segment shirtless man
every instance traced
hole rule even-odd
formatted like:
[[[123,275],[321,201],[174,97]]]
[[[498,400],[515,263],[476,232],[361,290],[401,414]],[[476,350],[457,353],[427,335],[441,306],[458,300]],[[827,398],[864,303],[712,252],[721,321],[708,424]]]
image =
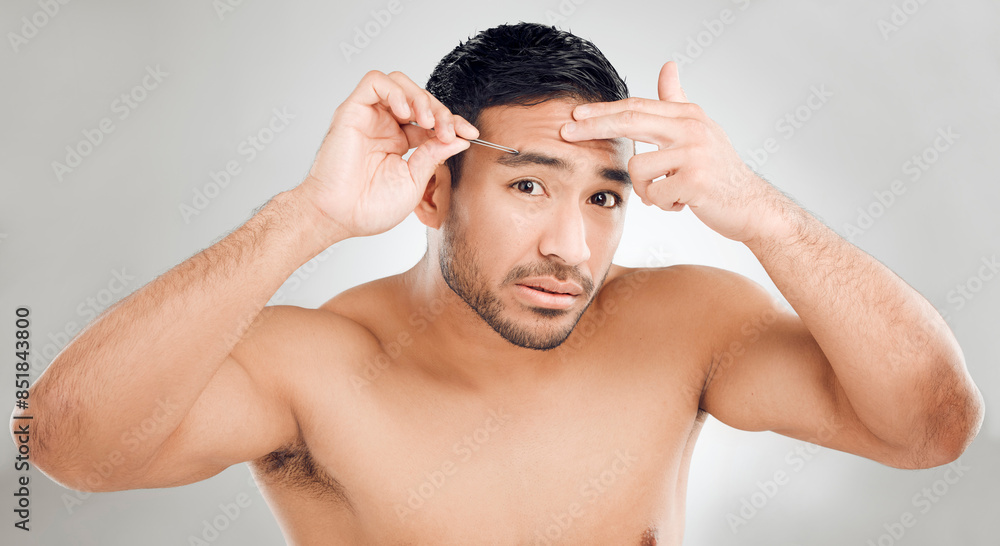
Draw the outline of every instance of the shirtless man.
[[[838,236],[743,164],[720,128],[684,97],[673,62],[659,73],[659,100],[628,98],[625,84],[593,44],[548,26],[521,24],[494,28],[457,47],[434,71],[425,91],[401,73],[369,72],[338,110],[306,181],[277,195],[236,231],[141,288],[94,320],[53,362],[32,388],[32,458],[50,478],[75,489],[101,491],[177,486],[205,479],[236,463],[248,462],[290,545],[682,544],[686,481],[693,446],[707,413],[740,430],[769,430],[902,468],[927,468],[956,460],[977,433],[983,416],[982,398],[967,372],[959,345],[931,304],[883,265]],[[631,269],[610,263],[623,229],[625,207],[632,188],[644,203],[672,212],[687,206],[711,229],[750,248],[796,312],[789,311],[757,284],[736,273],[699,265]],[[343,291],[318,309],[264,305],[296,268],[340,240],[386,232],[413,211],[428,228],[428,252],[411,270]],[[468,143],[479,137],[520,150],[516,155]],[[633,140],[655,143],[660,150],[634,155]]]

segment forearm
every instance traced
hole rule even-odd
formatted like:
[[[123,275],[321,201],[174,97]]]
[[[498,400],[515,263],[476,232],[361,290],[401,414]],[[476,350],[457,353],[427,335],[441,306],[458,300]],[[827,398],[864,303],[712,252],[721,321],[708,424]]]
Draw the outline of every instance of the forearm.
[[[102,458],[116,448],[140,464],[175,430],[211,378],[276,291],[294,270],[336,240],[320,234],[316,209],[292,192],[278,194],[247,222],[214,245],[202,251],[142,287],[98,317],[60,353],[31,389],[32,411],[37,428],[35,449],[40,458],[83,461]],[[142,430],[143,441],[124,450],[128,431]],[[143,421],[156,422],[157,427],[142,427]]]
[[[883,264],[845,240],[785,196],[777,199],[775,222],[767,234],[746,243],[821,347],[856,414],[872,433],[891,446],[902,449],[926,446],[928,441],[952,449],[976,431],[981,417],[981,396],[967,373],[961,348],[942,317],[927,300]]]

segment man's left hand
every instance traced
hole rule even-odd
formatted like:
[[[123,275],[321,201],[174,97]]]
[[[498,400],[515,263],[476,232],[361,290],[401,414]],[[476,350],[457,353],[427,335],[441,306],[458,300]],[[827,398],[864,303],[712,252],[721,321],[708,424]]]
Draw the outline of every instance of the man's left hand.
[[[738,155],[724,131],[695,104],[689,102],[680,85],[676,62],[668,61],[661,69],[658,80],[658,100],[635,97],[613,102],[590,103],[578,106],[573,112],[574,121],[562,126],[561,135],[567,142],[623,137],[656,145],[659,150],[635,154],[627,164],[635,192],[645,204],[657,206],[666,211],[681,211],[686,204],[696,216],[709,227],[727,238],[745,243],[770,233],[777,211],[783,210],[782,201],[787,199],[782,193],[748,167]]]

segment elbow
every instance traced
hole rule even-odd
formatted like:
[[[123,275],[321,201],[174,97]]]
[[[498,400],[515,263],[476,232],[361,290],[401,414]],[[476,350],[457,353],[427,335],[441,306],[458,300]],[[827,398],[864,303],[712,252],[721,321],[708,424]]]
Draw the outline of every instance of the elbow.
[[[51,427],[41,427],[43,421],[35,408],[31,413],[19,408],[13,411],[10,421],[10,432],[15,448],[15,469],[25,471],[33,469],[38,470],[57,483],[67,488],[76,489],[72,462],[64,455],[71,450],[60,450],[61,441],[52,438]]]
[[[918,469],[932,468],[956,462],[964,454],[979,432],[985,415],[985,406],[982,394],[970,379],[969,388],[960,394],[952,394],[946,401],[936,404],[929,412],[924,440],[918,448],[911,451],[907,468]]]
[[[985,416],[985,404],[982,394],[974,384],[970,382],[971,388],[958,404],[941,408],[944,424],[937,427],[942,438],[938,447],[940,464],[948,464],[958,459],[968,448],[980,431]]]
[[[33,429],[32,423],[33,417],[27,414],[25,410],[16,407],[12,412],[9,424],[9,428],[15,451],[15,457],[14,468],[18,471],[24,471],[29,470],[34,458],[32,451],[32,447],[37,445],[37,441],[32,437]]]
[[[116,475],[120,473],[120,469],[112,464],[91,459],[86,460],[78,455],[70,455],[62,449],[36,449],[33,445],[30,452],[30,467],[39,471],[54,482],[65,488],[87,493],[119,491],[127,488]],[[42,442],[33,442],[35,446]]]
[[[101,492],[122,490],[110,469],[118,470],[113,464],[104,464],[87,455],[79,435],[81,429],[72,422],[68,412],[54,411],[43,403],[52,401],[47,397],[45,401],[33,396],[32,410],[28,411],[17,407],[13,412],[10,421],[10,431],[15,447],[15,468],[19,470],[36,469],[58,484],[69,489],[86,492]]]

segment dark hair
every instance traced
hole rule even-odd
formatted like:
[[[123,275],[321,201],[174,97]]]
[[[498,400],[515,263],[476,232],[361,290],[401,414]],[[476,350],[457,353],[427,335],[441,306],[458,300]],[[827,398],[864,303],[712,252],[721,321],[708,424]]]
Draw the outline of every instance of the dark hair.
[[[429,78],[425,88],[451,111],[476,125],[481,111],[487,107],[508,105],[531,106],[556,98],[575,98],[585,102],[621,100],[629,96],[625,82],[597,47],[592,43],[569,32],[541,24],[521,22],[513,25],[501,25],[481,32],[456,47],[438,63]],[[463,152],[449,158],[446,163],[451,173],[453,188],[459,179]]]

